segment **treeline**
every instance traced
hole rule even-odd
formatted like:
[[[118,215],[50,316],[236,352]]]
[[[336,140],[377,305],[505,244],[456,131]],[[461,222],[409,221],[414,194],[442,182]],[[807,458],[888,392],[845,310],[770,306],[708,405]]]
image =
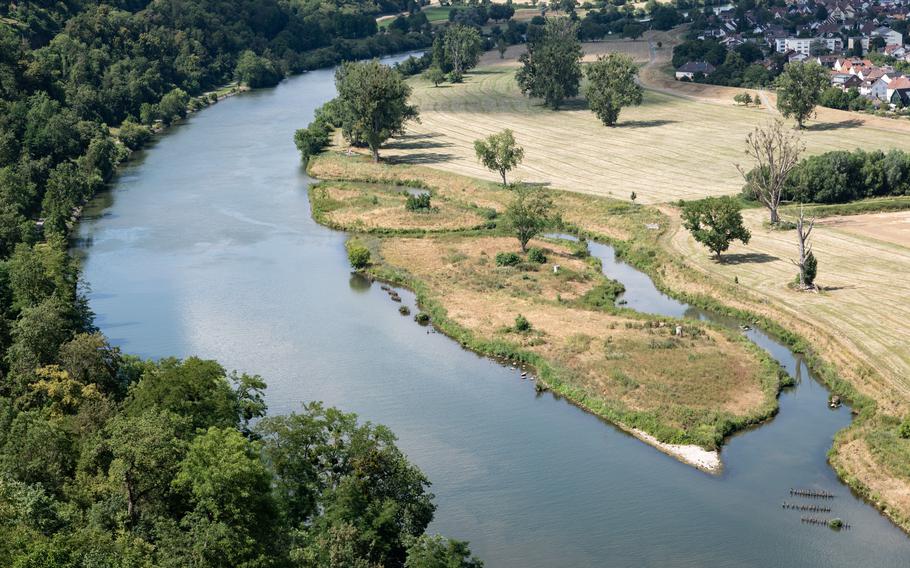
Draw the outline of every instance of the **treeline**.
[[[708,76],[697,76],[695,80],[699,82],[737,87],[764,87],[770,85],[782,71],[787,61],[781,54],[770,54],[771,65],[767,67],[760,63],[765,59],[765,53],[756,43],[747,42],[729,50],[721,43],[713,39],[704,40],[690,39],[674,47],[672,58],[672,65],[677,68],[691,61],[705,61],[715,66],[716,70]]]
[[[261,378],[227,373],[215,362],[195,359],[146,362],[123,354],[98,333],[79,282],[79,265],[67,250],[67,238],[80,205],[107,183],[128,151],[143,146],[157,123],[167,124],[208,99],[199,95],[234,78],[256,86],[274,83],[286,74],[352,57],[366,57],[431,43],[423,31],[377,33],[375,13],[407,9],[406,3],[245,0],[120,0],[107,2],[70,0],[54,3],[25,1],[0,5],[0,565],[17,567],[340,566],[477,566],[465,544],[423,535],[434,509],[425,476],[405,459],[387,428],[358,423],[354,416],[312,404],[296,415],[266,418]]]
[[[875,197],[910,195],[910,154],[894,149],[887,152],[858,150],[852,151],[833,151],[803,159],[788,175],[782,199],[793,202],[834,204]],[[748,199],[755,198],[744,189],[744,197]],[[756,170],[749,175],[759,175]]]

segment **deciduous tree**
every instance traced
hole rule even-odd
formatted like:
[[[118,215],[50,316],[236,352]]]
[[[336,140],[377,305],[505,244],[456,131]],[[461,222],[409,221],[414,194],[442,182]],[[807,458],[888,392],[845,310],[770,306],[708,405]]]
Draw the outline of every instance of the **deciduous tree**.
[[[565,18],[557,19],[549,18],[546,23],[542,34],[528,43],[528,51],[518,59],[523,65],[516,74],[516,80],[523,93],[532,97],[542,98],[547,106],[557,111],[566,98],[577,96],[582,74],[579,61],[582,53],[575,23]]]
[[[556,218],[554,202],[548,192],[542,188],[520,185],[514,189],[515,196],[505,211],[505,217],[520,243],[522,252],[526,252],[528,242],[548,227],[552,225]]]
[[[360,140],[366,143],[370,149],[374,162],[379,162],[379,147],[392,136],[403,132],[406,121],[419,119],[416,106],[407,103],[412,90],[403,80],[399,72],[374,60],[364,62],[353,62],[342,65],[336,73],[336,83],[343,130],[354,140]]]
[[[789,174],[798,163],[804,147],[797,134],[786,131],[781,121],[776,120],[766,125],[758,127],[747,136],[745,153],[755,161],[754,167],[748,171],[737,163],[737,168],[746,182],[746,191],[754,195],[770,212],[770,222],[776,225],[779,221],[778,207],[781,201]]]
[[[506,173],[522,162],[524,155],[524,149],[516,143],[513,133],[509,128],[498,133],[493,134],[484,139],[475,140],[474,145],[476,156],[486,168],[498,172],[501,176],[503,185],[507,186]]]
[[[716,260],[720,260],[721,254],[726,251],[735,239],[747,244],[751,236],[749,231],[744,225],[739,205],[734,198],[727,196],[721,197],[710,197],[697,201],[686,203],[683,209],[683,219],[685,228],[689,230],[697,241],[705,246],[713,253]]]
[[[452,82],[460,82],[465,71],[476,66],[482,52],[482,41],[479,34],[475,28],[460,24],[456,24],[448,28],[445,33],[444,45],[446,57],[452,66]]]
[[[602,56],[587,68],[586,73],[589,82],[586,91],[586,98],[591,109],[606,126],[615,126],[621,109],[626,106],[632,106],[641,104],[643,96],[643,89],[636,81],[638,69],[634,62],[628,55],[617,53],[612,53],[606,56]]]
[[[814,115],[815,107],[818,103],[824,89],[829,86],[828,73],[824,67],[814,62],[805,63],[793,62],[786,65],[783,72],[777,79],[775,83],[777,94],[777,108],[785,118],[793,117],[797,122],[798,128],[803,129],[806,120]]]

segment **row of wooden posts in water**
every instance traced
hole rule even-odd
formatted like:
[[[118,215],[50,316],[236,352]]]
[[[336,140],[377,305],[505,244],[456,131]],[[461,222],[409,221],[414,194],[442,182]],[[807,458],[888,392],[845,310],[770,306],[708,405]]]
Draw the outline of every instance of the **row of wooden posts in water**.
[[[805,516],[800,518],[802,523],[820,526],[824,526],[838,530],[850,530],[852,526],[838,519],[826,519],[811,517],[805,517]]]
[[[788,509],[793,509],[802,511],[823,512],[831,512],[831,508],[817,505],[807,505],[801,504],[791,503],[784,501],[781,508]]]
[[[790,495],[793,496],[813,498],[829,499],[833,499],[836,495],[823,491],[798,489],[790,488]]]

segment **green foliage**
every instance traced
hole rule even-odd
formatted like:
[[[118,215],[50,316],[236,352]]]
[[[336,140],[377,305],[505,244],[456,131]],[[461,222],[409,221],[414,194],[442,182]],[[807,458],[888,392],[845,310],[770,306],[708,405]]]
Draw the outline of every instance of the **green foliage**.
[[[481,38],[478,32],[475,28],[460,24],[455,24],[446,30],[444,38],[444,51],[446,60],[451,67],[451,80],[456,83],[461,82],[464,72],[476,66],[483,51],[483,46]]]
[[[739,105],[748,106],[754,102],[751,96],[748,92],[737,93],[733,98],[735,103]]]
[[[427,211],[431,209],[431,194],[427,192],[425,193],[420,193],[416,195],[412,194],[407,195],[405,207],[407,211],[415,212],[416,211]]]
[[[496,254],[495,261],[497,266],[517,266],[521,261],[521,257],[517,254],[513,252],[500,252]]]
[[[514,330],[520,333],[524,333],[528,332],[532,330],[532,326],[530,322],[522,315],[518,314],[515,319]]]
[[[718,261],[722,252],[726,251],[735,239],[747,244],[751,236],[749,230],[744,226],[739,203],[733,197],[725,196],[723,197],[710,197],[702,200],[686,203],[683,208],[683,219],[685,228],[689,230],[697,241],[706,246],[714,255]]]
[[[527,257],[529,261],[540,264],[543,264],[547,262],[547,258],[543,250],[539,248],[535,247],[530,247],[527,252]]]
[[[276,85],[281,80],[281,75],[274,65],[268,58],[259,56],[251,50],[246,50],[238,58],[234,73],[235,80],[252,88],[268,87]]]
[[[910,416],[908,416],[900,425],[898,429],[898,436],[903,439],[910,439]]]
[[[152,138],[152,131],[143,125],[128,119],[121,124],[118,134],[118,139],[128,148],[132,150],[136,150],[142,147]]]
[[[528,242],[548,227],[554,224],[557,218],[555,205],[549,193],[541,188],[521,185],[514,189],[514,198],[509,204],[505,212],[505,218],[511,229],[519,241],[522,252],[526,251]]]
[[[424,79],[428,81],[433,83],[435,87],[438,87],[440,83],[444,82],[446,78],[446,74],[440,67],[436,66],[432,66],[425,71],[423,75]]]
[[[577,35],[576,24],[567,18],[555,19],[547,19],[543,32],[539,37],[529,38],[528,49],[519,59],[522,66],[516,74],[516,79],[522,92],[530,97],[543,98],[545,105],[557,111],[566,98],[577,97],[582,73],[580,68],[581,48]]]
[[[791,171],[784,189],[784,199],[804,203],[845,203],[860,199],[875,197],[910,195],[910,154],[894,149],[887,152],[856,150],[852,152],[844,151],[834,151],[805,158]]]
[[[405,568],[483,568],[483,563],[471,555],[467,542],[447,539],[439,535],[432,536],[422,535],[408,547]]]
[[[174,121],[186,116],[187,106],[190,100],[190,96],[183,90],[178,87],[171,90],[163,96],[157,106],[156,116],[166,124],[170,124]]]
[[[506,174],[523,161],[524,149],[516,143],[512,130],[506,129],[498,133],[490,135],[484,139],[475,140],[474,145],[475,153],[478,159],[486,168],[499,173],[502,179],[503,186],[507,186]]]
[[[813,253],[810,250],[806,256],[804,270],[804,278],[806,286],[813,286],[817,274],[817,267],[818,269],[817,259]]]
[[[620,53],[612,53],[606,56],[598,57],[597,61],[588,66],[586,72],[589,83],[585,93],[590,108],[606,126],[615,126],[620,111],[623,107],[640,105],[643,98],[643,88],[636,82],[638,69],[631,57]]]
[[[775,85],[777,92],[777,108],[785,118],[792,117],[796,120],[799,128],[803,127],[806,120],[814,115],[815,106],[819,103],[823,90],[829,86],[828,73],[824,67],[816,63],[802,63],[794,62],[786,65],[782,74],[777,78]]]
[[[369,265],[371,260],[371,253],[367,248],[354,241],[347,241],[346,246],[349,261],[352,267],[357,270],[361,270]]]
[[[425,325],[429,324],[431,318],[429,314],[421,312],[416,315],[414,319],[417,323],[421,325]]]
[[[336,73],[336,84],[338,91],[338,110],[341,119],[343,131],[351,142],[363,142],[370,148],[374,161],[379,161],[379,149],[382,143],[395,134],[403,133],[405,122],[418,119],[417,107],[408,104],[411,89],[396,70],[381,64],[377,59],[365,62],[347,63],[341,66]]]

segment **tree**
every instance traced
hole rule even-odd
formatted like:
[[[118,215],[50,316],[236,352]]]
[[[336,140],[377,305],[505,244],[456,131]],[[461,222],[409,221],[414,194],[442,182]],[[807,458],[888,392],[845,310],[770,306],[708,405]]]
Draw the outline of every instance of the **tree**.
[[[467,542],[447,539],[439,535],[432,536],[422,535],[411,544],[408,548],[405,568],[483,568],[483,562],[472,556]]]
[[[777,108],[785,118],[793,117],[797,122],[798,128],[802,129],[806,120],[814,115],[814,110],[820,99],[822,92],[829,84],[828,73],[824,67],[814,62],[806,63],[793,62],[786,65],[783,72],[777,79],[775,83],[777,94]]]
[[[448,28],[445,33],[444,45],[446,56],[452,67],[452,82],[460,82],[465,71],[476,66],[482,52],[482,40],[476,29],[459,23]]]
[[[568,19],[552,19],[547,19],[542,35],[528,42],[528,50],[519,59],[523,67],[516,73],[516,79],[521,90],[525,95],[544,99],[545,105],[557,110],[566,98],[575,97],[578,93],[582,74],[580,66],[581,50],[575,23]]]
[[[236,80],[241,83],[247,85],[251,88],[256,88],[273,86],[280,81],[281,75],[270,60],[264,57],[259,56],[251,50],[247,50],[242,53],[238,59],[234,75]]]
[[[501,37],[497,40],[496,47],[500,55],[500,59],[504,59],[504,56],[508,49],[508,45],[505,38]]]
[[[403,80],[398,71],[381,64],[376,59],[365,62],[353,62],[342,65],[336,73],[336,83],[343,129],[354,140],[362,140],[369,146],[374,163],[379,161],[379,147],[392,136],[403,132],[405,123],[410,120],[418,120],[417,107],[407,104],[412,89]]]
[[[161,119],[166,124],[170,124],[175,119],[185,117],[190,98],[186,92],[179,88],[174,88],[162,97],[157,106],[157,112]]]
[[[804,215],[804,210],[801,205],[797,220],[796,227],[798,242],[798,260],[792,261],[799,269],[799,283],[800,289],[814,289],[814,280],[817,274],[817,261],[812,251],[812,247],[809,241],[810,236],[814,226],[815,219],[813,218],[807,220]]]
[[[746,182],[746,191],[755,196],[770,211],[770,222],[776,225],[779,221],[778,208],[790,173],[798,163],[804,147],[798,136],[785,130],[781,121],[776,120],[763,127],[757,127],[747,136],[745,153],[755,161],[755,166],[747,172],[740,164],[736,166]]]
[[[493,134],[484,139],[475,140],[474,145],[476,155],[478,159],[486,168],[499,173],[502,179],[503,186],[507,186],[506,173],[522,162],[524,155],[524,149],[516,143],[513,133],[510,129],[506,129],[496,134]]]
[[[740,104],[745,106],[749,106],[753,102],[751,95],[747,92],[744,92],[734,95],[734,102],[739,105]]]
[[[430,66],[424,73],[424,78],[434,84],[434,87],[438,87],[440,83],[444,82],[445,78],[445,74],[442,69],[436,66]]]
[[[347,241],[346,246],[349,261],[352,267],[356,270],[361,270],[370,264],[371,256],[369,249],[354,241]]]
[[[727,196],[722,197],[710,197],[697,201],[686,203],[683,208],[683,215],[684,227],[691,232],[696,241],[706,246],[714,255],[715,259],[719,261],[721,253],[727,250],[735,239],[747,244],[751,236],[749,230],[744,226],[739,204],[734,198]]]
[[[589,82],[586,91],[586,97],[591,109],[606,126],[615,126],[621,109],[626,106],[632,106],[641,104],[643,96],[643,89],[636,81],[638,68],[630,57],[624,54],[612,53],[606,56],[598,57],[597,61],[588,67],[586,73]]]
[[[549,193],[538,187],[520,185],[514,189],[515,195],[505,212],[505,219],[519,240],[522,252],[527,252],[527,243],[555,221],[555,206]]]

